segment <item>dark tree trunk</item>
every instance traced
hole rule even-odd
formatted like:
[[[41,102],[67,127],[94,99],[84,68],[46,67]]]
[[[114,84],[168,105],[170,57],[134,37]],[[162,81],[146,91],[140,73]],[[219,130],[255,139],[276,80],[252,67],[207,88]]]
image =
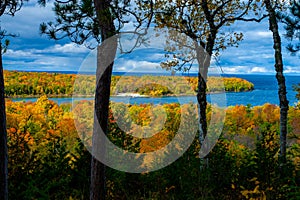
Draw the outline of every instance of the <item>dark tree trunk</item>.
[[[199,140],[201,147],[202,147],[204,140],[207,134],[207,127],[206,110],[207,106],[206,91],[207,86],[206,83],[206,79],[202,76],[200,72],[198,72],[198,86],[197,99],[199,107]]]
[[[267,10],[269,14],[269,29],[272,31],[273,35],[273,41],[274,45],[273,47],[275,51],[275,63],[276,77],[278,85],[278,91],[280,106],[280,150],[279,159],[281,164],[285,164],[286,162],[286,147],[287,127],[287,118],[289,106],[289,102],[288,102],[286,94],[287,94],[286,89],[285,78],[283,72],[283,65],[281,49],[281,40],[278,29],[278,24],[277,22],[275,9],[272,5],[270,0],[264,0]]]
[[[211,57],[213,50],[214,43],[216,36],[216,32],[212,31],[207,43],[206,46],[200,46],[196,43],[197,60],[199,65],[198,74],[198,84],[197,99],[199,107],[199,142],[201,146],[202,151],[201,152],[207,155],[210,148],[208,144],[204,143],[205,138],[207,135],[207,129],[208,131],[207,122],[206,112],[207,108],[207,97],[206,97],[208,69],[210,65]],[[205,164],[204,162],[204,165],[208,165],[208,161],[207,159]]]
[[[107,51],[101,51],[106,48],[98,48],[97,59],[97,69],[96,78],[97,82],[95,96],[95,114],[97,117],[94,121],[95,123],[99,123],[102,130],[107,135],[108,127],[109,101],[110,94],[111,78],[113,66],[113,63],[107,64],[104,58],[109,59],[106,55],[111,55],[115,56],[116,45],[112,47],[108,47]],[[92,156],[91,167],[91,176],[90,199],[93,200],[104,200],[106,195],[106,190],[105,183],[106,179],[105,170],[106,166],[95,158],[94,152]],[[94,0],[94,4],[98,19],[102,42],[114,35],[116,33],[114,24],[112,16],[110,9],[110,1],[106,0]],[[97,141],[99,134],[98,130],[94,129],[93,140],[93,152],[100,149],[102,150],[101,154],[105,154],[105,144],[102,140],[100,142],[102,146],[99,148],[99,141]]]
[[[205,59],[206,55],[207,55],[202,46],[198,46],[198,44],[196,44],[197,59],[199,67],[198,72],[198,77],[197,94],[197,98],[199,109],[198,114],[199,112],[199,142],[201,146],[201,148],[203,148],[204,140],[207,134],[207,120],[206,116],[207,102],[206,94],[207,84],[206,85],[207,77],[207,73],[208,67],[205,63]]]
[[[103,140],[98,136],[100,130],[94,129],[93,138],[93,153],[91,165],[91,179],[90,200],[104,200],[106,195],[106,190],[105,183],[106,179],[105,170],[106,166],[98,160],[95,156],[95,154],[99,154],[99,151],[101,151],[101,154],[105,154],[105,144]],[[106,69],[103,74],[100,78],[96,87],[95,100],[95,115],[98,117],[94,121],[94,123],[99,123],[102,130],[107,135],[108,127],[108,119],[109,103],[110,87],[112,70],[113,64],[110,64]],[[98,54],[98,59],[103,56]]]
[[[2,52],[2,45],[0,41],[0,179],[1,183],[0,190],[0,199],[5,200],[9,199],[8,198],[8,185],[7,181],[8,177],[8,168],[7,170],[8,163],[7,142],[6,118],[5,104],[5,100],[4,79],[3,73]]]

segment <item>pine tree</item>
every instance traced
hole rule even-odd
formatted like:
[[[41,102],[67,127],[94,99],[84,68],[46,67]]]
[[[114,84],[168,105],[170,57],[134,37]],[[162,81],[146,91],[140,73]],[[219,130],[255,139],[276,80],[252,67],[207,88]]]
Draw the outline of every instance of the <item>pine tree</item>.
[[[98,123],[104,134],[107,134],[108,128],[108,120],[111,77],[113,68],[113,62],[109,62],[107,67],[106,62],[113,60],[117,47],[116,36],[113,42],[105,47],[105,41],[120,32],[121,28],[128,22],[128,18],[123,16],[133,16],[138,24],[136,27],[138,29],[141,25],[145,21],[149,21],[147,27],[149,27],[149,23],[151,19],[148,20],[148,16],[142,19],[139,13],[130,9],[130,1],[106,0],[76,0],[64,2],[56,0],[54,10],[57,17],[56,22],[43,23],[40,27],[41,33],[46,34],[52,39],[57,40],[68,37],[72,42],[92,48],[96,47],[91,45],[91,40],[94,40],[98,49],[97,54],[96,84],[95,97],[95,112],[93,140],[91,168],[91,175],[90,200],[105,199],[106,194],[105,183],[105,165],[97,160],[94,153],[100,152],[105,155],[105,145],[100,137]],[[45,0],[41,0],[42,5],[46,3]],[[136,5],[140,4],[137,0]],[[103,49],[107,49],[106,53]]]
[[[7,33],[4,29],[3,31],[0,25],[0,199],[7,200],[8,198],[8,171],[7,167],[8,165],[7,142],[6,118],[5,103],[5,96],[4,83],[3,68],[2,55],[7,47],[8,43],[8,40],[5,40],[3,45],[3,39],[7,36],[12,35]],[[7,0],[5,1],[0,1],[0,16],[7,15],[14,16],[15,13],[20,10],[23,4],[26,0]]]
[[[285,33],[286,38],[290,40],[290,44],[287,47],[287,48],[292,54],[293,55],[300,51],[300,1],[298,0],[294,0],[289,10],[291,12],[280,12],[279,14],[279,18],[285,25],[286,35]]]

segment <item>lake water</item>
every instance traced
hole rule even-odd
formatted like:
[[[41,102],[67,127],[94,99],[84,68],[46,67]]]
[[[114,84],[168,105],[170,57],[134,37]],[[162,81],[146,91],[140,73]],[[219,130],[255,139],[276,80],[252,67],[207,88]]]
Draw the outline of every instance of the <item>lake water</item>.
[[[221,104],[225,104],[225,102],[227,106],[239,105],[243,104],[244,105],[251,104],[252,106],[261,105],[268,103],[275,104],[279,105],[278,94],[278,88],[276,79],[274,75],[223,75],[226,77],[237,77],[245,79],[253,83],[255,87],[254,91],[249,92],[245,92],[233,93],[235,92],[226,93],[226,99],[224,99],[224,94],[208,94],[208,101],[211,102],[222,101]],[[196,102],[196,97],[192,96],[183,96],[179,97],[164,97],[158,98],[146,97],[111,97],[111,101],[118,102],[123,102],[133,104],[139,104],[146,103],[159,104],[172,103],[176,102],[183,103]],[[287,91],[287,95],[290,105],[294,105],[297,101],[296,96],[295,98],[296,93],[293,89],[292,85],[300,83],[300,76],[286,76]],[[49,98],[59,104],[64,103],[71,103],[73,98]],[[14,98],[13,101],[36,101],[37,98]],[[74,100],[80,100],[84,99],[88,100],[94,98],[74,98]]]

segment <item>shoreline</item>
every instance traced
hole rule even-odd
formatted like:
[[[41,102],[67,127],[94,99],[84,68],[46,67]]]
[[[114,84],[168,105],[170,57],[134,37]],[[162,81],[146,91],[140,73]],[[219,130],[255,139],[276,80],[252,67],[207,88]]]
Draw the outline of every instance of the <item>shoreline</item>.
[[[146,98],[144,99],[150,98],[154,99],[157,98],[157,99],[161,98],[173,97],[171,95],[157,96],[152,96],[142,95],[134,93],[120,93],[122,94],[114,95],[109,96],[112,97],[117,97],[122,98],[126,97],[139,98]],[[30,101],[34,102],[40,97],[44,95],[38,96],[39,95],[34,95],[34,96],[27,97],[29,96],[9,97],[5,97],[5,101],[6,100],[14,102],[25,102]],[[59,95],[50,95],[52,96],[47,96],[50,101],[57,101],[56,99],[52,99],[50,98],[55,98],[63,100],[65,98],[68,103],[72,97],[77,98],[82,98],[82,100],[85,100],[85,98],[91,98],[95,96],[91,95],[83,95],[71,96],[63,95],[65,96]],[[265,104],[272,104],[278,106],[278,103],[266,102],[262,104],[251,104],[250,102],[251,107],[257,106],[261,106]],[[195,95],[177,95],[177,97],[190,97],[195,97]],[[228,105],[225,107],[229,107],[237,105],[242,105],[247,106],[249,103],[245,104],[242,104]],[[289,106],[295,106],[297,103],[297,105],[300,104],[296,102],[293,104],[289,104]],[[80,101],[80,99],[76,100],[75,98],[76,101]],[[236,92],[231,92],[234,93],[238,93]],[[176,96],[173,95],[174,98]],[[29,100],[32,99],[34,100]]]
[[[110,95],[112,97],[124,97],[143,98],[158,98],[167,97],[186,96],[195,96],[198,94],[170,94],[158,96],[144,95],[137,93],[120,93],[116,94]],[[69,95],[65,94],[57,95],[52,95],[42,94],[40,95],[23,95],[9,96],[5,96],[5,99],[25,98],[38,98],[45,95],[49,98],[69,98],[73,97],[77,98],[84,97],[90,98],[88,97],[94,97],[94,95]],[[207,94],[211,94],[230,93],[238,93],[251,92],[255,90],[249,90],[247,91],[242,91],[238,92],[232,91],[227,91],[223,92],[219,91],[211,92],[207,92]]]

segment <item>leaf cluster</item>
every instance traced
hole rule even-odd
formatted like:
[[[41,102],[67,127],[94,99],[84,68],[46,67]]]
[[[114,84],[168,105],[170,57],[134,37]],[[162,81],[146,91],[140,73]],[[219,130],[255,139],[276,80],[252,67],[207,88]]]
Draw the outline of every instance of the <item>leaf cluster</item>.
[[[289,45],[288,43],[287,49],[292,53],[290,54],[295,55],[300,49],[300,1],[298,0],[293,0],[289,10],[291,12],[285,12],[287,13],[282,12],[278,12],[278,17],[285,25],[284,27],[286,31],[285,37],[289,39],[291,41]]]
[[[0,3],[0,16],[4,15],[5,14],[9,15],[14,16],[16,12],[20,10],[25,2],[27,2],[30,0],[2,0]]]
[[[115,0],[109,2],[109,10],[105,11],[106,10],[96,12],[95,6],[92,0],[73,0],[63,1],[55,0],[54,7],[54,12],[56,16],[55,22],[51,21],[40,24],[40,33],[47,35],[50,39],[59,40],[67,37],[70,41],[80,45],[84,44],[87,48],[94,48],[101,43],[102,30],[100,22],[105,20],[100,18],[109,15],[115,23],[116,33],[119,33],[126,23],[133,22],[134,24],[134,31],[131,33],[136,33],[146,24],[145,26],[149,27],[151,20],[153,11],[152,10],[152,1],[147,1],[150,6],[147,11],[143,7],[143,12],[137,9],[137,5],[141,5],[140,1],[133,2],[125,0]]]
[[[171,54],[176,54],[174,58],[182,60],[182,63],[175,63],[171,61],[164,64],[174,64],[168,67],[179,67],[179,71],[183,66],[188,63],[191,65],[196,58],[199,63],[199,55],[195,55],[196,51],[200,47],[206,51],[209,56],[218,56],[220,51],[225,49],[230,46],[237,46],[243,37],[242,33],[235,32],[231,31],[230,26],[237,21],[260,21],[267,16],[261,13],[260,2],[252,0],[244,1],[229,0],[227,1],[220,0],[216,1],[205,1],[207,0],[196,1],[184,0],[186,1],[177,0],[175,1],[161,0],[156,2],[156,6],[157,12],[155,16],[155,22],[158,28],[167,27],[177,31],[180,34],[184,34],[195,42],[189,45],[189,51],[183,52],[179,54],[174,53],[174,49],[178,49],[182,47],[182,41],[180,37],[170,37],[170,39],[176,41],[176,45],[172,45],[166,46],[166,51]],[[200,59],[204,59],[203,55]],[[188,70],[191,67],[187,67]]]

